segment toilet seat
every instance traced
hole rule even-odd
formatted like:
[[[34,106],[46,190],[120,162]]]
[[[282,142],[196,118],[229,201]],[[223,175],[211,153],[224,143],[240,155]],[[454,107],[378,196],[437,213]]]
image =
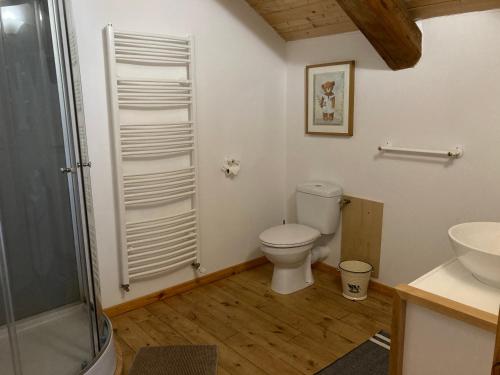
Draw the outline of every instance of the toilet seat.
[[[289,248],[298,247],[310,244],[320,237],[320,232],[313,228],[304,225],[296,224],[285,224],[269,228],[260,234],[259,238],[262,244],[269,247],[278,248]]]

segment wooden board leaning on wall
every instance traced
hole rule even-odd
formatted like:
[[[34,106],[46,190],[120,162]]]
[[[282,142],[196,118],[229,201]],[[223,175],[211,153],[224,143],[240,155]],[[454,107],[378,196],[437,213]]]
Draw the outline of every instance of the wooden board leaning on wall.
[[[384,204],[383,203],[345,195],[344,198],[351,202],[343,207],[342,218],[341,260],[358,260],[366,262],[370,264],[374,267],[372,274],[373,277],[378,277],[379,271],[382,233],[383,211]]]

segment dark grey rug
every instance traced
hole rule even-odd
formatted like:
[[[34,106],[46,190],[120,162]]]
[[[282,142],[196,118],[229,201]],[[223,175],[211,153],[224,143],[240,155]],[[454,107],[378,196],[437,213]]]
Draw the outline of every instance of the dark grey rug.
[[[316,375],[389,375],[389,369],[390,338],[388,334],[384,332],[380,332],[368,340],[327,367],[316,373]]]
[[[144,347],[137,352],[128,375],[216,375],[217,371],[217,347],[214,345],[180,345],[178,346]]]

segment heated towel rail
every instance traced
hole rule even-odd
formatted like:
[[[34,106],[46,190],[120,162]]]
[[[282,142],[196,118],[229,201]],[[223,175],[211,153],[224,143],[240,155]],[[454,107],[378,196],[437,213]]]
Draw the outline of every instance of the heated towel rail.
[[[119,247],[121,251],[121,287],[128,291],[131,281],[157,276],[169,271],[190,265],[200,266],[197,190],[198,182],[196,147],[195,92],[193,58],[193,38],[119,31],[108,25],[106,29],[108,79],[114,152],[114,172],[119,239]]]

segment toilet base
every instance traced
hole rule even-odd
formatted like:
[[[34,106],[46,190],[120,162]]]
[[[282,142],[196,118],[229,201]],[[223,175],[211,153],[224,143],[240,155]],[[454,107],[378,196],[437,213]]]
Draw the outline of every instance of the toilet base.
[[[282,294],[290,294],[313,285],[314,281],[311,268],[311,255],[310,251],[305,261],[298,264],[290,265],[274,265],[274,267],[271,285],[271,289],[277,293]]]

